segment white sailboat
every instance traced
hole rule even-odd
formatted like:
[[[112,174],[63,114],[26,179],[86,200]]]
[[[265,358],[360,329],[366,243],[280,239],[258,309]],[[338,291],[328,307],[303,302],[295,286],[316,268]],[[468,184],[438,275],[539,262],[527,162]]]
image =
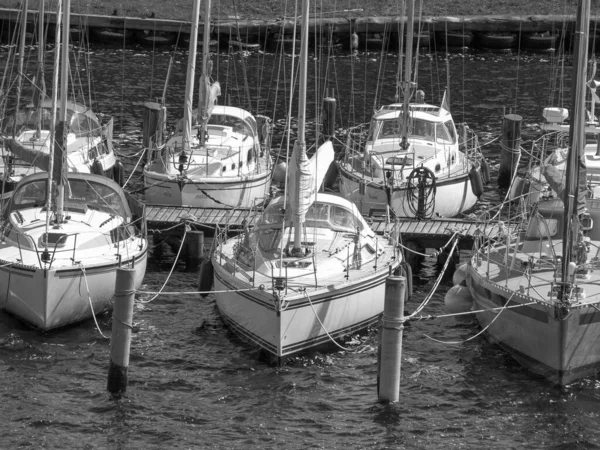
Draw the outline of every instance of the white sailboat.
[[[289,180],[285,196],[272,200],[253,228],[236,237],[219,241],[211,258],[217,307],[224,321],[243,339],[260,348],[277,361],[327,343],[376,323],[383,310],[386,277],[400,265],[401,257],[393,236],[379,237],[369,227],[354,204],[342,197],[318,192],[326,172],[333,159],[333,147],[330,140],[322,144],[310,160],[306,157],[305,128],[308,40],[308,0],[303,0],[299,82],[298,136],[290,161]]]
[[[145,275],[147,252],[143,206],[125,193],[117,183],[101,175],[67,172],[66,147],[70,134],[67,96],[69,73],[68,50],[70,0],[65,0],[63,14],[58,7],[56,28],[60,30],[62,16],[62,45],[57,45],[48,144],[50,148],[49,172],[29,175],[20,180],[3,212],[2,219],[2,237],[0,247],[0,307],[31,325],[42,330],[49,330],[87,319],[112,307],[117,268],[125,266],[135,268],[135,286],[139,287]],[[60,104],[56,101],[60,89]],[[58,61],[60,55],[60,71]]]
[[[454,217],[474,206],[480,194],[480,183],[471,179],[481,176],[477,170],[482,158],[477,138],[471,129],[464,125],[457,129],[445,93],[441,106],[425,103],[423,91],[418,91],[412,75],[414,16],[414,1],[409,1],[408,8],[404,77],[402,95],[404,101],[380,107],[373,116],[371,122],[348,130],[344,153],[338,164],[340,192],[356,204],[364,215],[380,215],[390,209],[396,217],[422,218],[439,217]]]
[[[580,0],[576,22],[572,111],[573,115],[569,131],[569,148],[565,168],[564,193],[557,198],[540,201],[533,206],[524,232],[513,235],[507,234],[501,241],[491,239],[478,245],[467,268],[466,281],[472,296],[477,318],[489,339],[505,349],[526,368],[545,377],[554,383],[564,385],[597,372],[600,368],[600,231],[594,227],[594,222],[600,221],[600,200],[586,198],[585,173],[585,160],[586,126],[585,107],[590,9],[590,0]]]
[[[48,171],[51,146],[50,137],[51,133],[52,103],[46,96],[44,78],[44,1],[40,1],[40,29],[38,33],[38,49],[36,73],[32,80],[33,95],[31,101],[23,105],[22,91],[23,65],[22,59],[25,55],[25,30],[27,11],[27,0],[23,6],[22,34],[20,40],[17,88],[17,103],[15,111],[3,121],[2,135],[3,145],[1,149],[3,181],[5,190],[11,190],[18,181],[24,176],[42,171]],[[67,166],[69,171],[81,173],[93,173],[106,176],[122,183],[123,175],[123,165],[115,156],[113,145],[113,118],[107,115],[98,115],[87,105],[74,101],[67,101],[66,109],[69,132],[65,146]]]
[[[270,188],[273,167],[270,154],[270,120],[262,116],[254,116],[244,109],[215,104],[220,93],[219,82],[210,83],[211,61],[209,62],[210,0],[205,0],[204,14],[203,63],[200,81],[199,107],[192,112],[198,27],[198,18],[200,14],[200,0],[194,0],[184,111],[184,115],[175,132],[160,149],[153,150],[144,171],[145,196],[148,204],[153,204],[207,208],[241,208],[246,209],[262,204]]]

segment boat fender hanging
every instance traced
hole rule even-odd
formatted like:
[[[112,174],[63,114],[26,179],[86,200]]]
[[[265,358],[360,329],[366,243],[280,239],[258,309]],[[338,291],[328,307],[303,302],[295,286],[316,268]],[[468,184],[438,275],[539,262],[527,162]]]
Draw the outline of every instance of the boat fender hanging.
[[[452,276],[452,281],[454,285],[459,285],[466,286],[466,280],[468,272],[468,265],[467,263],[463,263],[456,269]]]
[[[468,287],[459,285],[455,285],[447,291],[444,298],[445,310],[448,314],[455,314],[464,313],[473,310],[473,299]],[[463,317],[471,319],[470,314]]]
[[[487,185],[491,180],[490,175],[489,169],[489,165],[486,159],[482,157],[481,162],[481,171],[482,179],[483,183]]]
[[[204,298],[208,295],[208,291],[212,289],[213,284],[214,270],[211,260],[206,258],[203,258],[200,264],[199,270],[198,285],[198,291],[203,293],[199,294]]]
[[[125,176],[123,163],[119,160],[118,159],[113,167],[113,180],[118,183],[120,187],[123,187],[125,183],[124,176]]]
[[[95,159],[92,164],[91,169],[91,173],[94,174],[100,175],[104,175],[104,172],[102,164],[98,159]]]
[[[401,264],[401,273],[406,279],[406,289],[405,302],[409,301],[412,297],[413,293],[413,286],[412,267],[405,260]]]
[[[472,167],[469,173],[469,177],[472,191],[475,196],[479,198],[483,193],[483,184],[480,171],[476,167]]]

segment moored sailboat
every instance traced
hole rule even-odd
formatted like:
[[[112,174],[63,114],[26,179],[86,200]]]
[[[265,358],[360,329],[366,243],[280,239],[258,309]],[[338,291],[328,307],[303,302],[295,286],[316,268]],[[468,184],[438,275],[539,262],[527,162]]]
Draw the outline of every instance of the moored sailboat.
[[[477,171],[482,159],[477,137],[470,128],[464,125],[457,128],[451,113],[446,92],[440,106],[424,102],[424,91],[418,91],[413,78],[413,53],[414,1],[409,1],[408,8],[405,60],[402,101],[380,107],[374,114],[370,123],[349,129],[343,155],[338,162],[340,192],[356,204],[362,213],[368,215],[380,215],[390,210],[397,217],[421,218],[438,217],[454,217],[474,206],[478,198],[482,193],[473,179],[482,175]]]
[[[23,6],[23,20],[19,47],[18,62],[9,59],[8,63],[18,65],[16,85],[16,109],[2,120],[2,169],[4,190],[11,190],[18,181],[24,176],[42,171],[48,171],[51,148],[50,136],[51,134],[52,102],[47,98],[44,77],[45,54],[44,11],[44,1],[39,1],[40,14],[37,57],[35,73],[31,80],[32,98],[25,103],[22,86],[24,77],[23,60],[25,56],[25,37],[27,9],[27,1]],[[67,170],[80,173],[93,173],[106,176],[118,181],[123,179],[123,164],[116,158],[113,145],[113,118],[107,115],[96,114],[89,105],[84,104],[80,101],[68,100],[66,106],[66,119],[69,125],[69,132],[65,145]]]
[[[25,176],[20,180],[2,214],[2,240],[0,244],[0,307],[38,329],[49,330],[87,319],[112,307],[117,269],[126,266],[134,269],[136,287],[140,286],[145,274],[147,255],[147,244],[143,206],[123,191],[117,183],[103,176],[83,173],[70,173],[67,169],[66,143],[70,134],[67,97],[69,73],[68,50],[70,0],[65,0],[62,15],[58,7],[56,28],[60,29],[62,16],[62,45],[58,45],[52,94],[48,144],[50,152],[48,172]],[[60,55],[60,70],[57,62]],[[60,105],[57,99],[60,90]]]
[[[400,265],[401,257],[393,236],[377,236],[365,221],[356,206],[343,197],[318,192],[333,157],[333,146],[330,140],[323,143],[309,160],[306,154],[305,129],[308,29],[308,0],[303,0],[299,78],[298,135],[289,164],[289,179],[285,195],[273,200],[258,218],[254,227],[233,238],[219,240],[211,259],[214,272],[215,295],[218,309],[225,322],[243,339],[260,348],[277,361],[319,346],[334,342],[341,337],[376,323],[383,311],[385,278]]]
[[[468,267],[466,281],[472,295],[477,318],[490,340],[497,343],[525,367],[559,385],[564,385],[597,372],[600,368],[600,266],[598,257],[600,246],[600,230],[594,228],[594,221],[600,220],[600,200],[586,198],[585,173],[585,139],[586,121],[585,112],[587,53],[589,30],[590,0],[581,0],[578,7],[573,85],[572,118],[569,129],[569,141],[565,172],[566,177],[558,191],[560,198],[541,200],[533,206],[524,231],[515,235],[507,234],[500,242],[492,238],[477,245]]]
[[[199,102],[198,109],[192,110],[194,91],[198,21],[200,13],[200,0],[194,0],[184,110],[184,116],[174,132],[160,148],[151,148],[148,164],[144,168],[145,197],[148,203],[153,204],[207,208],[239,208],[248,209],[261,204],[269,193],[271,181],[272,163],[270,153],[270,119],[263,116],[255,116],[241,108],[215,104],[221,92],[219,82],[210,83],[212,63],[209,59],[210,0],[205,0],[204,17],[204,30]]]

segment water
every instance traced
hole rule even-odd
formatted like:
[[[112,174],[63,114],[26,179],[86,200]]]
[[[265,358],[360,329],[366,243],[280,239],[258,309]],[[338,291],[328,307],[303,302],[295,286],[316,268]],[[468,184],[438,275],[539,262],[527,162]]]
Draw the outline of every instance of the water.
[[[222,325],[213,298],[182,294],[157,296],[139,293],[136,303],[127,395],[113,400],[106,390],[110,342],[101,335],[92,321],[45,335],[0,312],[0,448],[146,449],[151,448],[280,449],[359,449],[539,448],[568,449],[599,448],[600,383],[593,377],[560,390],[522,369],[517,363],[481,336],[476,322],[439,319],[410,322],[404,333],[400,403],[393,405],[378,405],[376,385],[376,329],[345,343],[347,349],[298,358],[279,369],[260,362],[256,351],[241,342]],[[504,107],[524,116],[523,139],[530,139],[550,97],[549,74],[553,67],[550,55],[473,53],[451,55],[451,89],[454,114],[475,129],[486,143],[499,135]],[[133,169],[139,146],[142,102],[161,95],[168,54],[97,48],[91,55],[96,110],[114,115],[118,152],[126,157],[127,169]],[[386,101],[393,100],[395,67],[392,60],[382,67],[378,52],[354,58],[344,55],[329,61],[332,87],[336,88],[341,118],[339,126],[369,118],[373,97],[383,89]],[[262,112],[276,112],[277,128],[276,146],[285,141],[282,136],[286,106],[282,90],[275,90],[279,60],[275,55],[247,57],[250,93],[255,104],[260,95]],[[446,84],[445,64],[441,59],[426,54],[420,58],[420,85],[430,97],[442,93],[437,86]],[[438,275],[434,258],[428,258],[414,274],[414,299],[406,306],[409,312],[429,293]],[[231,73],[240,72],[241,56],[220,55],[216,69],[225,89],[234,98],[246,89]],[[173,253],[167,250],[162,261],[151,260],[142,290],[155,293],[162,287],[173,265]],[[178,118],[184,90],[185,54],[175,66],[168,91],[170,118]],[[177,293],[196,290],[196,277],[178,264],[163,291]],[[435,316],[444,312],[443,297],[452,284],[448,276],[423,313]],[[486,188],[481,209],[499,202],[501,196],[493,182]],[[485,149],[493,167],[498,161],[499,148],[496,142]],[[101,332],[110,335],[110,315],[98,317]],[[308,102],[309,131],[314,129],[315,104]],[[385,74],[385,87],[376,85],[380,66]],[[132,187],[140,186],[139,175],[133,176]],[[281,62],[282,70],[290,65],[289,58]]]

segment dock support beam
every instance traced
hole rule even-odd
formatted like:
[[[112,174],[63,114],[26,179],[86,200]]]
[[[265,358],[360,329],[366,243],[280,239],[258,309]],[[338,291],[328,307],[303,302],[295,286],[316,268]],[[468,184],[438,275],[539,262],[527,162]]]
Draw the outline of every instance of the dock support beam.
[[[521,140],[521,128],[522,116],[514,114],[508,114],[503,117],[501,147],[501,159],[498,176],[498,186],[502,188],[509,188],[512,178],[516,170],[521,150],[520,146]]]
[[[205,232],[201,231],[192,230],[187,233],[186,238],[187,255],[186,264],[186,272],[193,272],[197,271],[203,256],[204,242],[204,233]]]
[[[404,322],[404,303],[406,284],[406,278],[399,276],[390,276],[386,279],[383,321],[380,336],[379,352],[380,356],[378,368],[378,396],[380,402],[395,402],[399,401],[402,345]]]
[[[108,375],[107,390],[115,395],[126,392],[128,381],[128,369],[129,361],[135,291],[135,269],[122,267],[117,269],[115,292],[115,300],[113,312],[112,327],[110,361]]]

